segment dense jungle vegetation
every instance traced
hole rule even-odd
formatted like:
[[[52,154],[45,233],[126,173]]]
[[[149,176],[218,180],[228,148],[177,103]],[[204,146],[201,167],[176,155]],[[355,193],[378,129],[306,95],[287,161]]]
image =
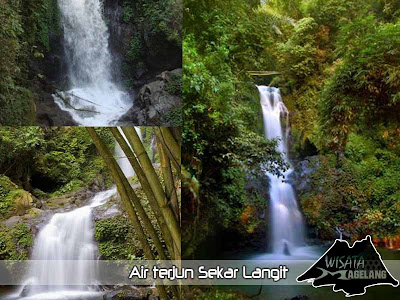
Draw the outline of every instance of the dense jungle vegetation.
[[[231,249],[226,241],[233,237],[236,249],[257,238],[267,225],[259,216],[267,204],[261,188],[247,186],[257,180],[258,165],[278,161],[273,142],[264,140],[259,100],[254,84],[261,84],[279,87],[291,117],[291,158],[294,163],[306,160],[314,170],[306,189],[298,192],[299,200],[310,231],[320,240],[331,240],[336,237],[335,227],[343,228],[347,238],[354,239],[367,233],[379,238],[399,234],[400,220],[400,84],[400,2],[396,0],[279,0],[261,1],[201,1],[187,0],[184,12],[184,70],[183,87],[185,120],[183,139],[185,167],[185,201],[183,216],[185,257],[202,257],[202,252],[206,247],[208,255],[224,244],[226,250]],[[251,77],[247,71],[277,71],[279,75],[264,77]]]
[[[27,259],[34,240],[34,236],[37,232],[34,228],[35,220],[41,218],[46,210],[67,207],[72,204],[86,199],[84,195],[74,197],[73,194],[79,190],[85,190],[94,185],[103,186],[112,186],[112,181],[104,163],[97,153],[94,145],[84,128],[72,127],[49,128],[33,127],[0,127],[0,259],[5,260],[9,259],[14,260]],[[111,134],[102,128],[101,135],[111,150],[114,146],[114,141]]]
[[[49,40],[51,36],[59,34],[58,19],[56,1],[48,0],[30,0],[26,1],[18,0],[1,0],[0,22],[2,25],[0,31],[0,54],[2,58],[0,62],[0,104],[1,110],[0,124],[13,125],[29,125],[35,123],[35,100],[38,96],[34,89],[39,84],[44,75],[34,71],[34,64],[45,59],[45,53],[49,51]]]
[[[6,177],[15,184],[39,197],[44,195],[55,196],[76,190],[78,188],[91,183],[101,172],[105,172],[105,166],[98,154],[94,145],[84,128],[74,127],[56,127],[52,128],[42,127],[1,127],[0,132],[0,172],[4,178]],[[114,141],[111,134],[105,130],[101,130],[102,134],[110,148],[114,148]]]

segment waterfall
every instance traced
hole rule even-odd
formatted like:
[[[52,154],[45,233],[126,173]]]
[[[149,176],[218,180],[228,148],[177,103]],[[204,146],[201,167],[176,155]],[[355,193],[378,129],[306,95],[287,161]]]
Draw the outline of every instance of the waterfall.
[[[92,218],[92,208],[105,204],[111,197],[117,193],[115,186],[114,188],[96,194],[89,204],[85,206],[66,213],[57,213],[50,220],[40,231],[35,240],[32,255],[32,260],[35,261],[29,273],[29,278],[28,283],[33,284],[24,288],[24,299],[75,299],[75,297],[85,295],[85,299],[90,299],[99,294],[95,288],[98,277],[96,273],[97,267],[98,250],[94,238],[94,226]],[[73,268],[69,265],[68,260],[82,260],[78,268]],[[80,282],[93,282],[92,286],[81,286]]]
[[[343,240],[343,236],[342,229],[338,227],[335,227],[335,229],[339,234],[339,240]]]
[[[283,173],[284,179],[268,172],[267,175],[270,180],[270,221],[271,245],[273,253],[289,255],[293,253],[296,248],[304,245],[304,223],[303,218],[298,206],[293,186],[284,180],[294,170],[290,169]],[[279,89],[265,86],[258,86],[263,116],[266,139],[279,139],[278,149],[285,161],[289,164],[288,153],[289,119],[289,114],[287,109],[282,101]],[[281,121],[283,117],[286,120],[284,128]]]
[[[58,0],[61,16],[61,22],[64,33],[64,46],[68,68],[69,90],[52,96],[61,109],[70,113],[73,118],[78,124],[86,126],[102,126],[115,124],[121,116],[127,112],[131,106],[129,95],[120,89],[112,80],[111,71],[112,60],[108,43],[109,35],[102,11],[102,0]]]
[[[115,146],[115,152],[116,160],[121,169],[126,177],[128,178],[133,177],[135,173],[128,159],[118,143],[116,143]],[[142,140],[142,136],[141,134],[140,127],[135,127],[135,129],[140,139],[141,140]],[[129,144],[124,133],[123,132],[119,127],[118,129],[124,138],[127,143]]]

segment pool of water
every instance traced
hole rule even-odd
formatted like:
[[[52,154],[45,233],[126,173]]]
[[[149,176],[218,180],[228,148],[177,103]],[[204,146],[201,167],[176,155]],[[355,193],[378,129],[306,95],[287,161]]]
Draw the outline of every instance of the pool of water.
[[[2,287],[0,290],[0,299],[5,300],[103,300],[103,292],[67,291],[62,291],[43,293],[37,294],[33,296],[24,297],[20,297],[21,288],[17,287]]]
[[[327,287],[315,288],[310,285],[274,285],[256,286],[220,286],[220,290],[227,290],[238,291],[256,300],[278,300],[291,299],[299,295],[307,296],[309,300],[335,300],[350,299],[342,292],[334,292],[331,286]],[[352,299],[360,298],[368,300],[377,299],[400,299],[400,287],[394,288],[391,286],[374,286],[367,288],[366,295],[352,297]],[[248,251],[241,254],[236,254],[229,257],[225,256],[224,259],[271,260],[286,260],[291,259],[287,256],[264,253],[252,253]],[[317,260],[329,247],[315,247],[305,247],[297,250],[292,259],[305,260]],[[400,250],[377,249],[383,260],[400,260]],[[397,275],[400,270],[396,270]]]

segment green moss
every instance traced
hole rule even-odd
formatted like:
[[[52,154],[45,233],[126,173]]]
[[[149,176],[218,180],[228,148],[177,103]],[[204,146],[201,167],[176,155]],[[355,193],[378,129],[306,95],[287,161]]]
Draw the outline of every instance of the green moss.
[[[11,258],[16,256],[16,249],[15,245],[11,236],[8,232],[2,231],[0,233],[0,257],[2,260],[6,260],[11,259]]]
[[[374,154],[376,147],[375,143],[372,140],[360,135],[352,134],[348,135],[348,139],[345,150],[346,156],[350,159],[356,162],[360,162],[364,158],[366,157]]]
[[[82,176],[81,174],[82,179],[86,182],[92,182],[98,175],[101,171],[105,169],[105,166],[104,162],[100,156],[96,156],[98,157],[93,157],[86,165],[82,166]]]
[[[129,220],[123,216],[118,216],[112,218],[100,220],[95,222],[95,238],[98,242],[98,246],[100,254],[105,260],[128,260],[137,258],[141,253],[136,249],[141,249],[135,243],[131,226]]]
[[[28,215],[35,217],[37,217],[41,215],[41,211],[37,209],[29,209],[27,212]]]
[[[224,291],[217,289],[211,289],[203,292],[199,295],[194,297],[195,300],[235,300],[246,299],[248,298],[242,295],[238,292],[237,291],[233,292],[229,291]]]
[[[140,35],[136,34],[131,40],[129,49],[127,53],[127,57],[128,61],[137,63],[137,61],[141,59],[143,49],[142,42]]]
[[[18,207],[17,202],[18,199],[25,196],[27,192],[21,189],[11,181],[8,177],[4,176],[0,176],[0,219],[6,219],[14,214],[19,210],[24,207]]]
[[[39,29],[38,35],[38,39],[48,52],[50,49],[50,37],[53,35],[57,35],[61,33],[59,21],[60,15],[58,5],[56,0],[43,0],[40,8],[37,13],[37,20]]]
[[[168,82],[166,86],[166,90],[169,94],[179,96],[181,97],[182,95],[182,74],[176,73],[171,73],[171,78]]]
[[[182,126],[183,122],[183,115],[182,106],[180,106],[167,112],[163,117],[164,122],[170,125],[175,127]]]
[[[28,252],[29,248],[33,245],[33,236],[30,230],[26,224],[22,223],[17,223],[14,227],[10,229],[3,225],[0,225],[0,259],[5,260],[23,260],[28,259]]]
[[[41,190],[37,188],[34,188],[32,192],[32,194],[36,197],[40,199],[44,199],[49,197],[49,195]]]
[[[77,190],[85,185],[85,184],[86,183],[81,180],[77,179],[73,179],[55,192],[50,194],[49,196],[52,197],[62,196],[62,195],[77,191]]]
[[[27,225],[23,223],[18,223],[12,228],[11,232],[16,241],[17,245],[22,247],[23,248],[31,247],[33,244],[33,237],[31,232]]]
[[[132,19],[134,14],[134,10],[132,6],[130,1],[124,1],[123,4],[123,20],[125,23],[129,23]]]

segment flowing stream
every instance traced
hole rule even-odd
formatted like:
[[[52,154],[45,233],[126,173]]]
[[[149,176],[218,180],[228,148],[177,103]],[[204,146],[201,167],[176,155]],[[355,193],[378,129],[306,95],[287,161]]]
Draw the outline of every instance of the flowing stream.
[[[115,154],[117,162],[124,174],[127,178],[134,176],[135,173],[128,159],[122,149],[117,142],[115,145]],[[140,139],[141,140],[142,140],[142,136],[141,134],[140,127],[135,127],[135,129]],[[122,130],[118,127],[118,129],[124,138],[127,143],[129,144],[125,135]]]
[[[294,171],[290,167],[284,174],[284,179],[268,172],[267,175],[270,180],[270,217],[271,239],[270,241],[272,253],[276,254],[291,255],[295,254],[298,248],[305,245],[304,236],[304,221],[298,206],[294,190],[291,184],[284,180]],[[271,87],[262,86],[258,86],[263,115],[266,139],[279,139],[278,149],[281,153],[284,160],[290,165],[288,156],[289,114],[286,107],[282,101],[279,89]],[[282,119],[285,119],[285,128],[282,123]]]
[[[27,284],[23,290],[23,299],[96,299],[102,294],[96,289],[97,281],[97,266],[98,250],[94,238],[94,226],[92,218],[92,212],[93,208],[104,204],[113,196],[117,193],[115,186],[114,188],[98,193],[93,197],[89,204],[69,212],[55,214],[45,226],[40,231],[35,240],[32,255],[32,260],[36,261],[29,272]],[[76,265],[71,266],[68,260],[80,260],[79,267],[75,269]],[[88,286],[83,286],[79,284],[82,282],[91,282],[92,284]]]
[[[108,43],[109,35],[102,11],[102,0],[58,0],[61,16],[61,22],[64,32],[64,46],[68,68],[69,90],[53,95],[54,100],[61,109],[68,112],[79,125],[90,126],[103,126],[115,124],[123,114],[127,112],[132,105],[129,95],[121,89],[113,82],[111,73],[112,67],[112,60]]]
[[[31,258],[34,262],[28,273],[26,283],[21,290],[6,299],[22,299],[26,300],[41,299],[103,299],[103,293],[98,290],[97,260],[99,255],[97,245],[94,239],[94,225],[92,217],[93,208],[103,205],[112,197],[117,194],[117,188],[113,188],[96,194],[87,205],[68,212],[55,214],[36,236]],[[134,175],[134,171],[124,153],[116,142],[115,154],[119,165],[124,173],[128,178]],[[79,260],[79,267],[75,264],[70,264],[69,261]],[[141,139],[140,127],[135,127],[136,131]],[[82,281],[91,284],[82,285]],[[119,129],[125,139],[126,138],[121,129]]]

